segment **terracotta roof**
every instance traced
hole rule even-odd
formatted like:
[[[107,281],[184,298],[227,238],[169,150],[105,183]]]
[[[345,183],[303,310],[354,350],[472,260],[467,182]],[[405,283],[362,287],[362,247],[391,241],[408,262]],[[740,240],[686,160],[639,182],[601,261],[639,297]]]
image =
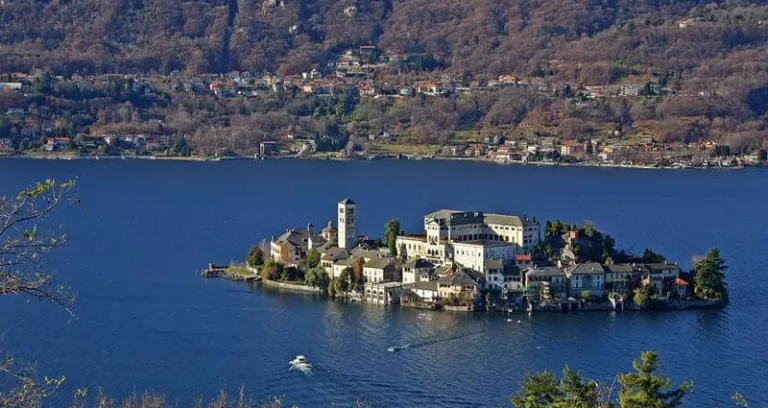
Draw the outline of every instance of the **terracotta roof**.
[[[675,285],[680,285],[685,286],[689,285],[687,284],[689,283],[679,277],[675,279]]]

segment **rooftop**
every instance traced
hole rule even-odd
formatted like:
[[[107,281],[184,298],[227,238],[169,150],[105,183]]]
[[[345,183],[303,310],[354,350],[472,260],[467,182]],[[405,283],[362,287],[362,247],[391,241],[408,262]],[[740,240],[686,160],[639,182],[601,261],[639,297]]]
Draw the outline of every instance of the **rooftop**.
[[[538,268],[528,268],[523,271],[526,276],[529,277],[535,276],[540,277],[550,276],[565,277],[565,272],[562,270],[555,267],[542,267]]]
[[[477,285],[484,280],[482,275],[477,272],[470,269],[463,269],[455,273],[442,277],[437,281],[441,284],[446,284],[454,286],[468,286]]]
[[[416,269],[430,268],[435,267],[433,263],[421,258],[414,258],[404,264],[405,267]]]
[[[600,274],[604,274],[605,272],[602,265],[598,263],[594,262],[586,262],[588,263],[583,263],[572,266],[566,269],[566,273],[570,275],[579,274],[577,275]]]
[[[352,205],[356,204],[354,201],[349,198],[345,198],[339,202],[339,204],[348,205]]]
[[[415,289],[437,291],[437,281],[430,281],[426,282],[422,281],[421,281],[408,285],[413,289]]]
[[[480,211],[462,211],[447,209],[442,209],[425,215],[425,218],[442,224],[457,225],[479,223],[508,226],[522,227],[527,226],[538,225],[538,222],[534,219],[512,215],[491,213],[484,213]]]
[[[394,260],[391,258],[373,258],[364,264],[364,268],[383,269],[387,267],[392,264]]]

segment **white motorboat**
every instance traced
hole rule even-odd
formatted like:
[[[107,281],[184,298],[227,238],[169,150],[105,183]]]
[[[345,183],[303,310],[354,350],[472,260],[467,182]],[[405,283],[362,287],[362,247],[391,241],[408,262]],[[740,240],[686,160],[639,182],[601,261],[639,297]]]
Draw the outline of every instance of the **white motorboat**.
[[[293,360],[289,361],[289,364],[293,366],[299,364],[305,364],[308,362],[307,361],[304,355],[297,355]]]

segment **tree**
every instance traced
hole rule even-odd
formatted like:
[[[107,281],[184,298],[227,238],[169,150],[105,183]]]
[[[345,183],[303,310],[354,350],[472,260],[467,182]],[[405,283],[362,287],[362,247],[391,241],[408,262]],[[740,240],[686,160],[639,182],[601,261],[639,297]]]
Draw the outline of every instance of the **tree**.
[[[262,279],[276,281],[280,279],[283,273],[283,269],[282,265],[276,262],[272,261],[267,261],[263,266],[261,270],[261,275]]]
[[[540,373],[527,373],[521,385],[521,389],[516,396],[510,397],[510,402],[517,408],[607,408],[615,406],[602,397],[599,383],[595,381],[584,380],[580,374],[566,366],[563,371],[563,377],[558,381],[554,373],[548,370]]]
[[[563,372],[563,376],[560,381],[559,390],[563,396],[563,403],[556,406],[564,408],[591,408],[602,407],[606,408],[614,406],[609,402],[602,401],[599,385],[596,381],[585,381],[577,371],[572,370],[566,366]]]
[[[250,249],[248,254],[247,261],[246,260],[248,266],[255,267],[260,266],[264,264],[264,252],[259,245],[253,245]]]
[[[693,384],[685,381],[679,388],[673,389],[669,378],[655,373],[659,367],[657,354],[652,351],[646,351],[641,354],[641,359],[633,361],[634,372],[619,375],[618,381],[620,385],[619,404],[621,408],[674,408],[682,405],[685,395],[693,389]]]
[[[635,305],[640,308],[643,309],[647,308],[650,304],[653,292],[653,287],[650,285],[646,285],[641,288],[636,289],[633,296],[632,300]]]
[[[580,298],[585,302],[590,302],[592,298],[592,294],[591,291],[587,290],[583,290],[580,295]]]
[[[52,180],[47,180],[24,189],[14,196],[8,197],[0,197],[0,295],[23,295],[52,302],[73,316],[70,307],[74,301],[74,296],[63,286],[54,284],[54,276],[45,270],[42,256],[62,246],[67,242],[68,236],[56,228],[46,227],[40,230],[36,227],[38,222],[44,223],[59,206],[79,203],[78,199],[72,196],[73,181],[58,183]],[[12,386],[0,392],[0,406],[5,407],[17,406],[24,407],[38,406],[64,383],[64,378],[45,378],[39,382],[32,370],[19,364],[11,357],[0,357],[0,382]]]
[[[401,226],[400,221],[396,219],[391,219],[393,220],[388,221],[385,227],[384,235],[385,243],[389,249],[392,256],[397,256],[396,238],[398,234],[399,236]]]
[[[30,142],[29,138],[26,137],[22,139],[19,145],[19,150],[21,151],[25,151],[29,149],[30,147]]]
[[[311,269],[316,267],[320,263],[320,259],[321,255],[318,251],[314,249],[310,249],[307,253],[305,259],[303,260],[303,264],[305,269]]]
[[[341,272],[340,276],[335,283],[337,292],[348,292],[350,284],[350,279],[353,273],[352,268],[348,267]]]
[[[191,152],[190,148],[187,142],[185,136],[179,135],[173,139],[170,149],[170,153],[175,155],[186,156],[190,156]]]
[[[646,248],[641,258],[640,262],[645,263],[662,263],[667,260],[664,256],[655,252],[649,248]]]
[[[330,285],[331,279],[328,273],[324,269],[320,268],[320,270],[316,269],[317,282],[316,285],[319,288],[324,292],[326,292]]]
[[[694,266],[694,293],[698,296],[704,299],[716,299],[727,298],[728,294],[725,279],[725,272],[727,268],[725,261],[720,256],[719,248],[711,248],[706,257],[698,262]]]
[[[555,403],[562,401],[562,397],[558,389],[558,384],[556,376],[553,372],[548,370],[538,373],[526,373],[517,395],[510,397],[510,401],[515,408],[545,408],[554,407]]]

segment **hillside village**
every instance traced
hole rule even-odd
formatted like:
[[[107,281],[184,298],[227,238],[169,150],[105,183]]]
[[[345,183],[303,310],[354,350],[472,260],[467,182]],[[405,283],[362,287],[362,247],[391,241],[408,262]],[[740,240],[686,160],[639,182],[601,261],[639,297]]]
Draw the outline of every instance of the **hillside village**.
[[[326,123],[322,130],[297,122],[290,131],[274,131],[251,138],[248,145],[228,147],[213,136],[207,136],[200,127],[190,127],[188,133],[159,113],[159,107],[172,105],[175,99],[190,97],[252,105],[272,96],[320,104],[313,115],[316,120],[358,115],[353,111],[339,114],[340,105],[359,104],[367,100],[404,100],[427,98],[425,105],[435,104],[429,99],[454,101],[475,96],[483,98],[509,91],[563,100],[574,110],[595,110],[612,100],[635,100],[656,103],[669,97],[704,101],[717,97],[717,90],[682,91],[660,85],[660,78],[640,75],[612,85],[589,85],[559,82],[550,77],[504,75],[490,77],[449,70],[431,72],[413,71],[427,62],[421,54],[396,54],[365,45],[345,50],[324,67],[309,67],[302,74],[280,76],[237,71],[224,74],[123,74],[52,76],[41,71],[0,74],[0,91],[7,100],[0,114],[0,154],[13,155],[90,157],[95,155],[152,156],[192,156],[200,158],[249,157],[283,157],[365,159],[388,158],[451,158],[485,160],[500,163],[524,163],[640,165],[662,167],[731,167],[764,165],[768,155],[759,143],[735,150],[714,139],[658,135],[651,123],[631,125],[621,116],[609,127],[596,132],[606,124],[593,123],[594,129],[562,131],[562,117],[543,120],[545,127],[501,121],[493,126],[465,123],[466,129],[439,132],[439,140],[415,140],[411,129],[424,127],[416,122],[404,127],[353,120],[355,131]],[[58,106],[64,97],[74,99],[64,106]],[[100,108],[85,105],[98,99]],[[115,112],[99,113],[102,108]],[[113,110],[104,104],[115,103]]]
[[[311,281],[314,286],[331,286],[338,296],[365,302],[458,310],[573,310],[585,308],[602,308],[647,307],[634,303],[652,301],[683,307],[692,294],[691,279],[678,265],[652,258],[646,263],[581,262],[575,254],[578,231],[568,231],[562,238],[565,243],[562,251],[553,257],[542,257],[539,251],[542,242],[540,221],[534,217],[486,213],[479,211],[439,210],[424,216],[424,231],[411,234],[399,232],[389,246],[358,234],[359,206],[349,198],[338,203],[336,226],[332,222],[317,232],[310,223],[306,228],[290,229],[283,234],[270,240],[268,252],[271,264],[262,268],[264,278],[279,280],[276,269],[319,268],[321,274],[327,274],[325,283],[320,279]],[[316,265],[307,265],[307,259],[317,256]],[[642,302],[632,294],[647,296]]]

